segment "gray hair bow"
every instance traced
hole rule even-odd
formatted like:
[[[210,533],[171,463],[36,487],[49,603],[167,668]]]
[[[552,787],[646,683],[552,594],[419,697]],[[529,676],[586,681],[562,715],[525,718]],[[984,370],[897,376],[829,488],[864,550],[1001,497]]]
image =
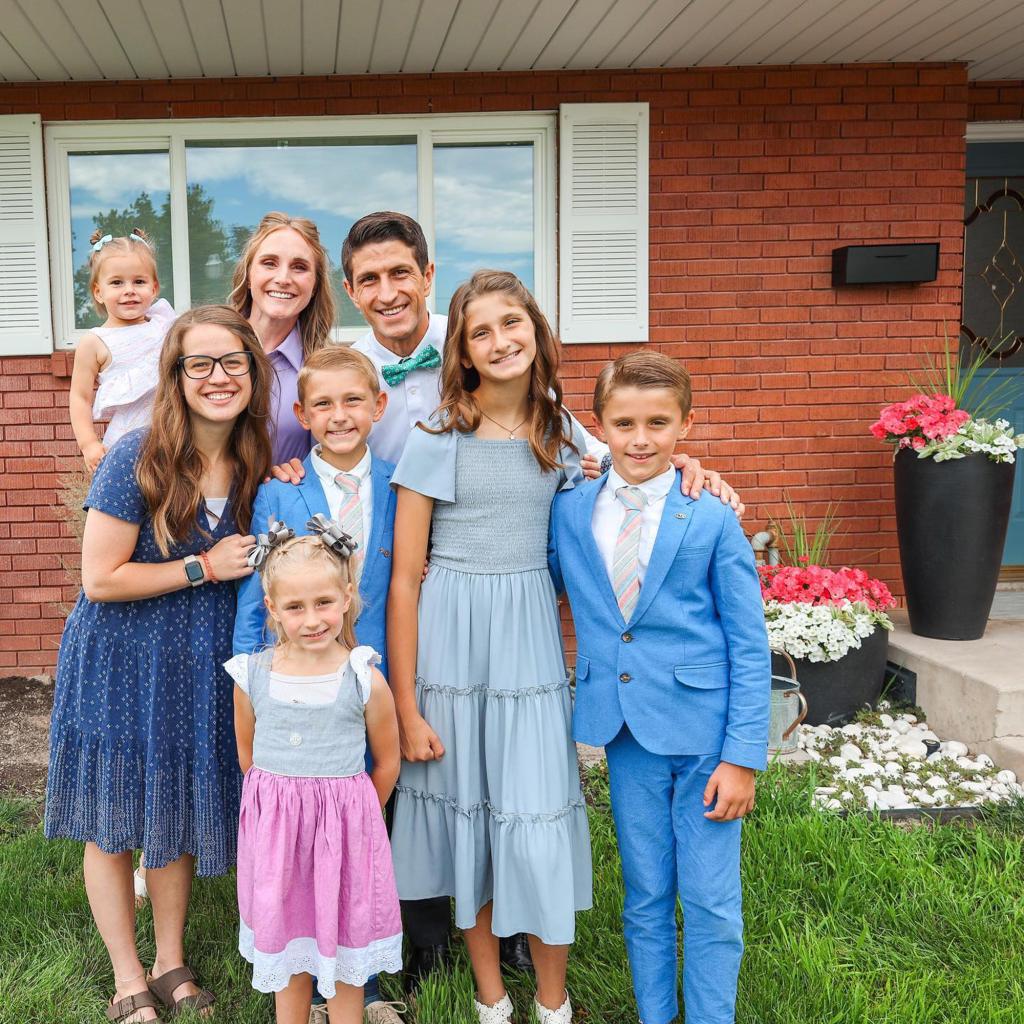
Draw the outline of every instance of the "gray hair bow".
[[[275,520],[269,525],[267,533],[261,533],[257,537],[255,546],[248,555],[247,562],[253,569],[260,569],[273,548],[295,536],[294,530],[287,526],[283,521]]]
[[[341,530],[338,524],[321,513],[316,513],[306,524],[307,528],[319,537],[320,541],[342,559],[348,559],[355,552],[358,545],[350,535]]]

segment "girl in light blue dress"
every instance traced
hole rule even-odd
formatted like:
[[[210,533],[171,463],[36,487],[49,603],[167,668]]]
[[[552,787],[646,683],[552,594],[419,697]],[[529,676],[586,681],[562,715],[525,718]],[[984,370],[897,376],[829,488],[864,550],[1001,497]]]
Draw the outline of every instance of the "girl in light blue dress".
[[[558,344],[532,296],[513,274],[483,270],[456,291],[451,303],[442,369],[442,403],[432,423],[414,430],[392,480],[398,494],[388,625],[391,683],[397,701],[403,757],[392,834],[396,879],[403,900],[454,895],[457,926],[464,929],[477,987],[476,1009],[481,1024],[507,1024],[513,1009],[500,975],[498,937],[527,932],[539,984],[534,1007],[540,1024],[570,1024],[572,1013],[564,979],[576,912],[591,907],[592,874],[588,827],[571,730],[571,700],[563,657],[555,592],[547,568],[548,511],[555,492],[581,479],[578,460],[582,437],[573,438],[557,380]],[[430,568],[420,588],[429,539]]]

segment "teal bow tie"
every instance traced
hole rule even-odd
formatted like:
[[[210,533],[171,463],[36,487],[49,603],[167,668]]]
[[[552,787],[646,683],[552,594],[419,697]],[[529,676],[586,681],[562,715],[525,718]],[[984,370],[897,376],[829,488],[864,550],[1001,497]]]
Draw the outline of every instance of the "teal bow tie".
[[[441,362],[440,354],[434,346],[428,344],[415,357],[407,357],[396,363],[382,366],[381,371],[385,381],[391,388],[399,384],[412,372],[418,369],[431,369],[439,366]]]

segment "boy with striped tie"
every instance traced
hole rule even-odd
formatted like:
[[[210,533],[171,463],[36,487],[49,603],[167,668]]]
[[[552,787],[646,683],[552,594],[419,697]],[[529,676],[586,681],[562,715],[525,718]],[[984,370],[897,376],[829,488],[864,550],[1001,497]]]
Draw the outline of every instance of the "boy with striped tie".
[[[605,475],[556,496],[552,512],[550,565],[555,585],[569,595],[577,637],[575,739],[607,750],[612,805],[625,880],[624,930],[641,1024],[668,1024],[678,1018],[675,903],[680,896],[685,918],[683,989],[687,1024],[732,1024],[743,943],[740,883],[740,820],[754,805],[754,771],[766,766],[770,679],[770,658],[753,553],[734,514],[706,493],[694,499],[681,492],[670,457],[693,423],[689,375],[679,364],[662,354],[639,351],[621,357],[599,374],[593,409],[613,462]]]

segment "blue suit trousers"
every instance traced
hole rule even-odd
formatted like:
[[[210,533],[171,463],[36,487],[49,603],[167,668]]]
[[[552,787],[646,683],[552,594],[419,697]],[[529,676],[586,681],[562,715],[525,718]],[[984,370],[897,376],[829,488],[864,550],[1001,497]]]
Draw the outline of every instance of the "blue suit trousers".
[[[743,947],[740,872],[741,821],[717,822],[704,818],[703,791],[720,760],[717,755],[659,755],[642,748],[626,725],[606,748],[612,805],[625,882],[624,933],[641,1024],[669,1024],[678,1017],[676,901],[678,895],[683,907],[683,990],[686,1024],[734,1024],[736,988]]]

